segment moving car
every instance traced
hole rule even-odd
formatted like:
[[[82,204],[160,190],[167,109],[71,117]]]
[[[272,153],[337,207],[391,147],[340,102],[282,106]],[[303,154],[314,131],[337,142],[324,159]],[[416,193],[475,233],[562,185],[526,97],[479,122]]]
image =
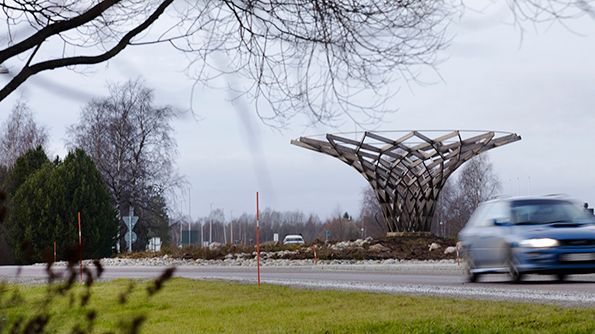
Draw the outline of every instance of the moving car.
[[[595,219],[591,213],[568,199],[543,196],[545,197],[533,197],[498,199],[481,203],[459,234],[462,255],[467,265],[467,277],[470,282],[475,282],[481,275],[491,273],[508,273],[514,282],[520,282],[525,274],[555,274],[559,280],[563,280],[570,274],[595,273]]]
[[[302,236],[300,235],[286,235],[283,240],[283,245],[298,244],[305,244],[305,242]]]

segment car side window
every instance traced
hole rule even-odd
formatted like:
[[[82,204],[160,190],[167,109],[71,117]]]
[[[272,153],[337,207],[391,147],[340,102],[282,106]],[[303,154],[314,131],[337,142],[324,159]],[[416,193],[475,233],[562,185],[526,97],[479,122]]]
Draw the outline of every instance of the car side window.
[[[483,227],[490,226],[492,221],[492,216],[494,211],[495,203],[486,203],[485,206],[483,213],[479,219],[476,225],[478,227]]]
[[[482,220],[486,213],[488,208],[489,208],[489,204],[483,203],[476,209],[470,218],[467,225],[471,227],[476,227],[480,226]]]
[[[500,222],[506,222],[510,223],[512,220],[510,207],[510,203],[508,202],[499,202],[496,209],[493,219]]]
[[[510,210],[508,209],[508,205],[504,202],[496,202],[494,203],[490,203],[478,226],[482,226],[486,227],[489,226],[493,226],[495,221],[502,221],[500,222],[510,221]]]

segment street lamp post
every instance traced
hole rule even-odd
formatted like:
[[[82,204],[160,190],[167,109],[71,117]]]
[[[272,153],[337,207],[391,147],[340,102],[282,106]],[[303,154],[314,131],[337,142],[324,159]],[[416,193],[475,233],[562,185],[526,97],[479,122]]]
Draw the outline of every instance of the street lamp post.
[[[191,246],[191,226],[192,222],[191,213],[191,188],[189,185],[189,191],[188,195],[189,199],[188,206],[189,218],[188,227],[188,231],[189,237],[188,235],[189,242],[189,246]]]
[[[209,246],[212,242],[212,217],[213,203],[211,203],[210,206],[209,224]]]
[[[365,239],[365,219],[366,218],[362,217],[362,225],[361,229],[362,235],[362,239]]]
[[[201,221],[201,247],[204,247],[204,224],[202,220]]]
[[[223,218],[223,232],[224,240],[224,244],[227,244],[226,227],[225,218],[224,220]]]
[[[234,244],[233,231],[233,211],[230,211],[230,240],[232,245]]]

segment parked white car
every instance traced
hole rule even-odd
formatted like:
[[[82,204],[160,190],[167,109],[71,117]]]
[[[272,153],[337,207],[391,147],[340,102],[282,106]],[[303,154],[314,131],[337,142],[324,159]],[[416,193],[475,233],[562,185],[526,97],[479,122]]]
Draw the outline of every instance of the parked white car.
[[[301,235],[286,235],[283,240],[283,244],[285,245],[298,244],[302,245],[306,243]]]

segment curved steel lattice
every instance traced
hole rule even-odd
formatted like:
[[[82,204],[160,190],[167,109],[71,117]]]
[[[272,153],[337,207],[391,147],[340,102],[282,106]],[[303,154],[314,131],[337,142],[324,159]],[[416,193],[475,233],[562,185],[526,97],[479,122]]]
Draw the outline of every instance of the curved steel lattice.
[[[448,177],[466,161],[483,152],[522,139],[517,134],[491,131],[458,131],[399,131],[397,140],[384,137],[385,132],[364,132],[362,140],[356,140],[333,134],[327,134],[325,140],[303,137],[291,141],[292,144],[333,156],[352,166],[368,180],[375,192],[390,232],[415,232],[430,231],[431,224],[438,196]],[[431,134],[438,136],[430,139]]]

